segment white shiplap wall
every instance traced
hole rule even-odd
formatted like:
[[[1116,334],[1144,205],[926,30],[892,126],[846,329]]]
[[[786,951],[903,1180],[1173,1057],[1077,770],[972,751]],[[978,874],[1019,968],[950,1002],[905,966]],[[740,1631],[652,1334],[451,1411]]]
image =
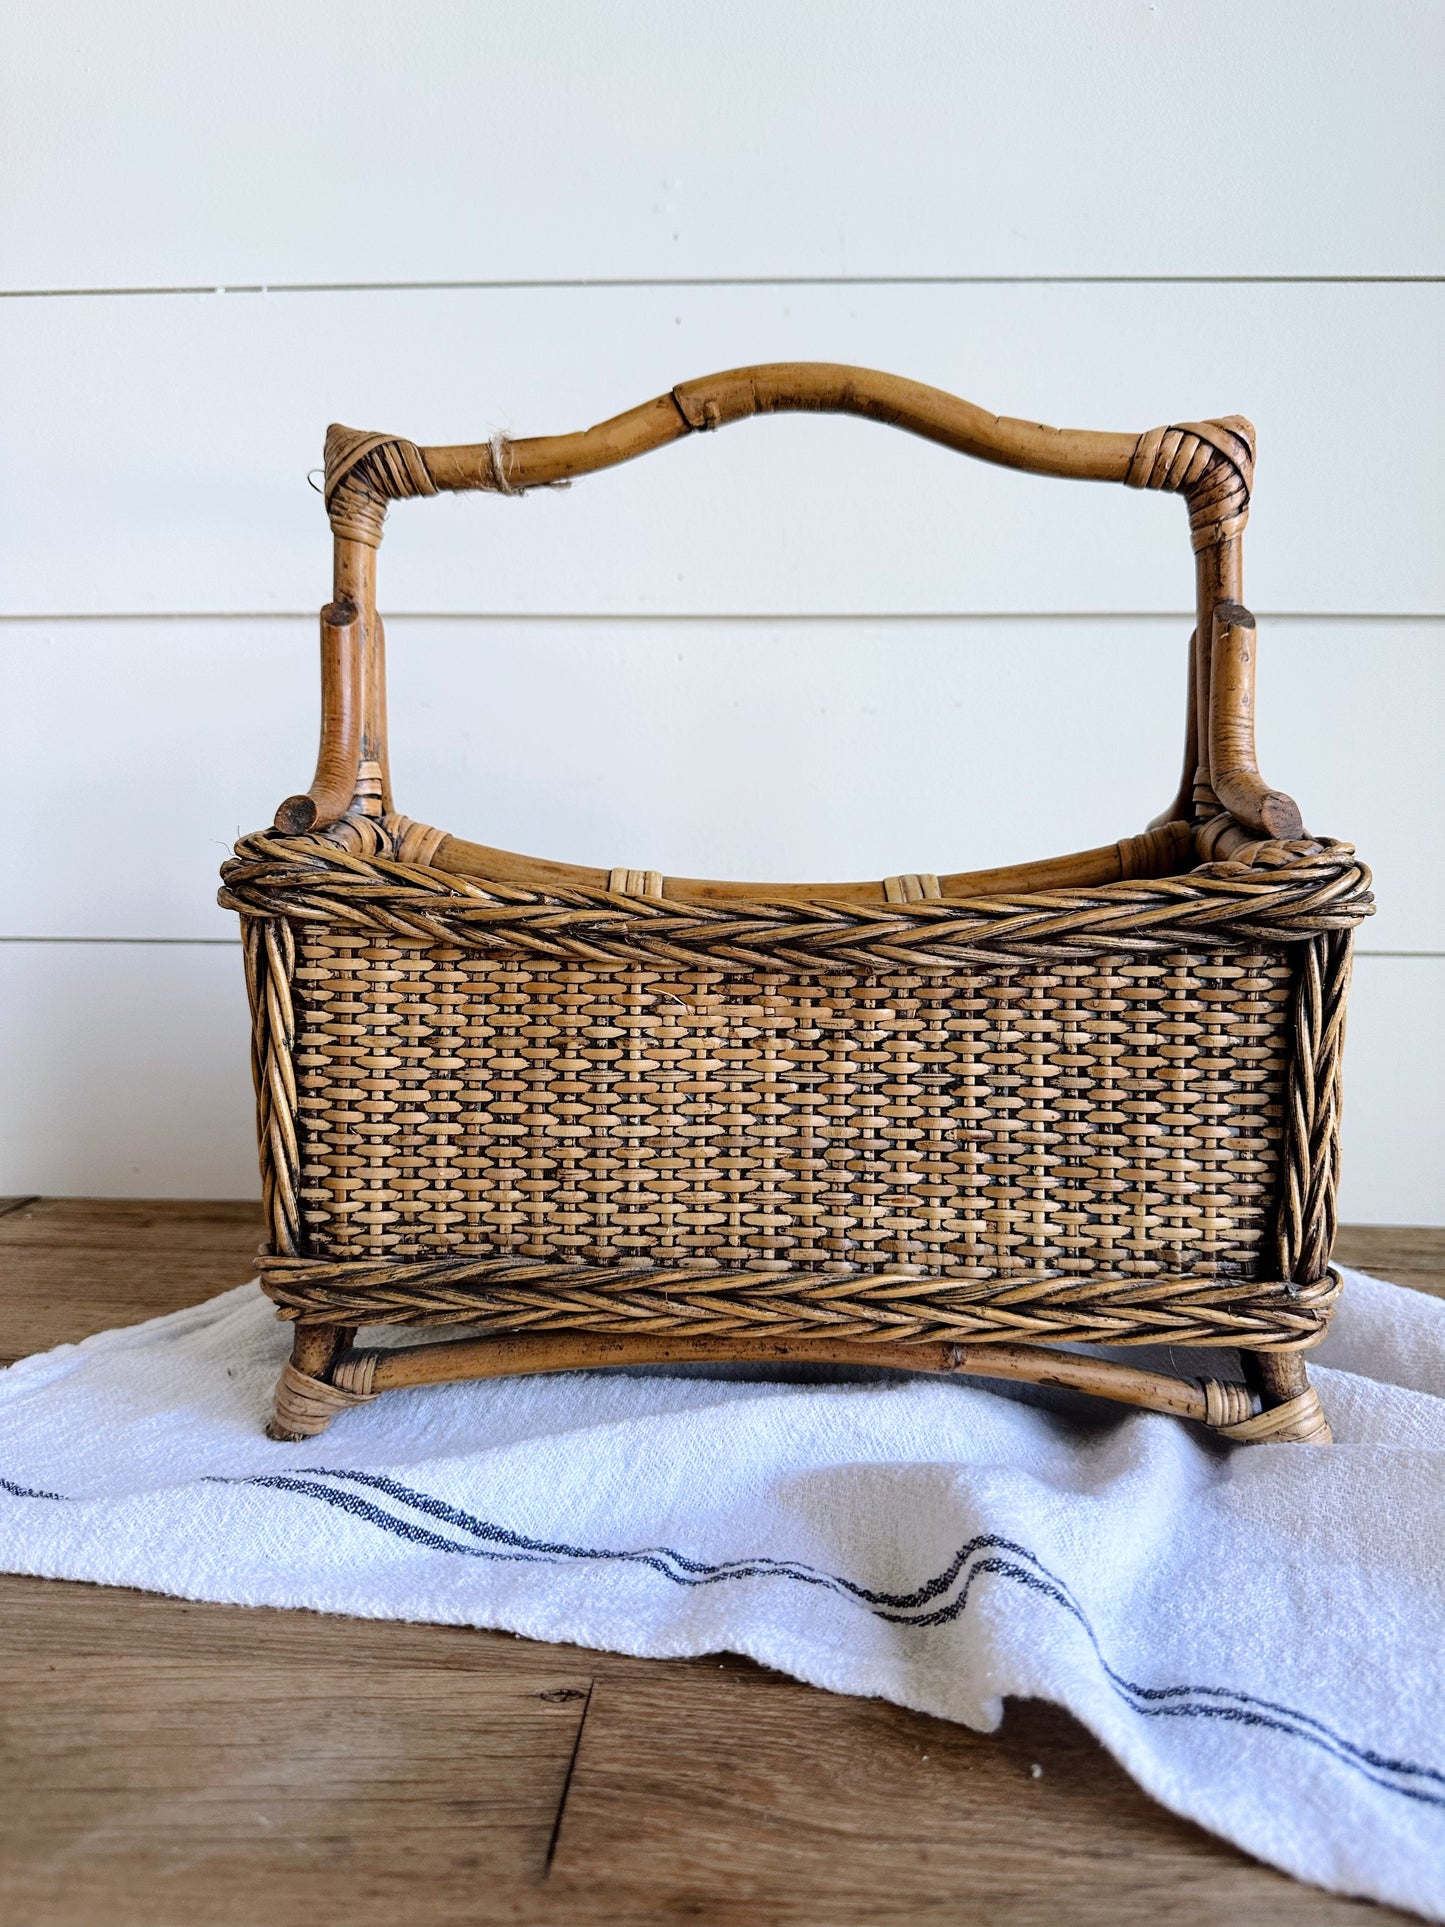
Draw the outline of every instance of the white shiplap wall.
[[[711,368],[770,358],[840,359],[897,369],[1007,412],[1111,429],[1240,410],[1261,430],[1246,591],[1262,620],[1261,743],[1270,777],[1299,796],[1313,827],[1354,838],[1376,866],[1382,910],[1363,937],[1350,1050],[1345,1214],[1357,1220],[1445,1221],[1440,1099],[1445,1083],[1445,584],[1441,553],[1443,130],[1432,100],[1445,16],[1435,4],[1315,8],[1300,0],[1043,0],[1026,10],[971,4],[612,5],[258,4],[224,20],[163,0],[123,8],[0,4],[0,278],[0,775],[8,824],[0,931],[0,1191],[244,1196],[255,1188],[244,1005],[234,933],[211,899],[225,845],[306,780],[315,743],[314,609],[328,594],[326,526],[304,480],[333,417],[438,441],[575,428]],[[526,502],[443,500],[396,510],[382,559],[400,806],[501,845],[589,861],[780,878],[996,863],[1106,840],[1137,826],[1173,792],[1190,585],[1189,543],[1176,501],[1002,474],[851,422],[765,421]],[[1083,766],[1078,722],[1108,700],[1102,766]]]

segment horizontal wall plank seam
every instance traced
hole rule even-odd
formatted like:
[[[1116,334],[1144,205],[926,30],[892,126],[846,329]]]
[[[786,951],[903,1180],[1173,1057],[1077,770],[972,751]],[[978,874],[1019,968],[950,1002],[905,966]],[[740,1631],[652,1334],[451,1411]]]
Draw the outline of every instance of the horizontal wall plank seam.
[[[1345,275],[1071,275],[1067,274],[945,275],[615,277],[476,280],[424,280],[194,284],[0,289],[0,299],[66,299],[112,297],[146,297],[405,292],[533,291],[538,290],[811,287],[1094,286],[1328,286],[1436,285],[1445,281],[1441,274]]]
[[[1192,610],[1043,611],[814,611],[672,612],[452,610],[413,610],[387,606],[387,620],[413,622],[548,623],[632,625],[703,624],[844,624],[1047,623],[1193,622]],[[0,626],[30,623],[314,622],[316,610],[220,610],[144,610],[0,613]],[[1445,611],[1282,611],[1258,608],[1252,611],[1259,622],[1424,624],[1445,622]]]
[[[175,947],[240,947],[240,938],[63,935],[47,936],[19,935],[0,935],[0,944],[43,946],[50,945],[113,945]]]

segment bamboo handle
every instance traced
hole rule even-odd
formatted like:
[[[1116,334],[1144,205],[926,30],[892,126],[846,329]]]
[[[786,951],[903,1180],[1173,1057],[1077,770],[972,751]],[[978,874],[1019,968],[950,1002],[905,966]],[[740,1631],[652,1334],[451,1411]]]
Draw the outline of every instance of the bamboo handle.
[[[322,682],[322,716],[316,772],[308,792],[285,799],[276,812],[275,827],[284,834],[304,834],[330,826],[346,814],[356,794],[361,757],[363,716],[360,613],[353,601],[341,600],[323,607],[320,618],[320,643]]]
[[[1259,773],[1255,740],[1255,680],[1256,624],[1253,615],[1238,602],[1223,602],[1213,609],[1208,727],[1209,781],[1215,796],[1238,822],[1273,839],[1293,840],[1305,837],[1302,815],[1292,797],[1267,785]]]
[[[1024,471],[1178,493],[1186,499],[1196,560],[1197,643],[1193,647],[1193,712],[1184,786],[1166,818],[1213,822],[1221,801],[1209,784],[1214,609],[1237,601],[1241,591],[1241,537],[1248,516],[1254,459],[1254,429],[1242,416],[1173,424],[1137,435],[1062,429],[990,413],[944,391],[879,371],[826,363],[797,362],[747,366],[691,381],[594,427],[568,435],[425,448],[395,435],[362,432],[333,423],[325,441],[325,500],[335,540],[335,595],[353,601],[361,612],[362,758],[377,764],[382,804],[386,806],[383,640],[375,608],[374,566],[390,501],[464,489],[519,494],[615,466],[679,440],[755,415],[782,412],[842,413],[878,421],[983,461]],[[1239,821],[1251,828],[1299,822],[1290,800],[1264,789],[1252,764],[1252,743],[1241,749],[1232,697],[1223,697],[1220,715],[1226,756],[1213,760],[1244,805]],[[318,767],[313,824],[320,827],[333,799]],[[302,823],[304,799],[290,799],[277,826]],[[1232,662],[1234,645],[1226,640],[1219,660]]]
[[[689,382],[592,428],[564,435],[423,448],[398,436],[357,431],[334,423],[327,435],[325,497],[334,532],[342,539],[378,547],[388,501],[458,490],[486,490],[509,494],[561,483],[634,459],[695,432],[706,432],[754,415],[781,412],[842,413],[879,421],[984,461],[1029,472],[1180,492],[1189,500],[1196,549],[1227,541],[1240,532],[1247,514],[1253,458],[1253,429],[1242,417],[1175,425],[1135,434],[1062,429],[990,413],[942,390],[886,373],[836,364],[803,362],[768,364],[727,371]]]

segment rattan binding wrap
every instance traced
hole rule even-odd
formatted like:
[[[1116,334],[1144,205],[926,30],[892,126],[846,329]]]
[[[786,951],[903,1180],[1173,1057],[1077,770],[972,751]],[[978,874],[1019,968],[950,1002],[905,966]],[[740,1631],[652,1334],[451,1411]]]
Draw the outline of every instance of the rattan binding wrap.
[[[362,1403],[373,1394],[368,1391],[352,1391],[341,1383],[318,1379],[300,1371],[289,1360],[284,1366],[275,1397],[275,1431],[281,1437],[296,1439],[320,1435],[339,1412]]]
[[[221,901],[243,917],[267,1223],[262,1283],[298,1332],[298,1352],[278,1395],[277,1434],[311,1435],[341,1406],[372,1395],[377,1355],[349,1347],[357,1326],[383,1322],[462,1329],[455,1370],[486,1370],[484,1337],[523,1370],[592,1333],[597,1361],[685,1354],[910,1357],[941,1371],[994,1352],[1002,1375],[1058,1377],[1060,1355],[1025,1348],[1087,1343],[1240,1349],[1257,1392],[1214,1378],[1176,1396],[1100,1361],[1098,1389],[1195,1417],[1238,1441],[1329,1435],[1296,1356],[1321,1338],[1340,1285],[1329,1266],[1338,1164],[1341,1050],[1353,928],[1372,910],[1369,875],[1348,844],[1307,836],[1293,800],[1264,786],[1253,757],[1253,621],[1235,600],[1254,434],[1241,417],[1120,437],[1072,435],[998,419],[894,378],[806,367],[711,377],[579,437],[447,451],[334,428],[327,442],[327,500],[337,541],[337,601],[322,613],[327,700],[317,781],[225,865]],[[1189,505],[1206,647],[1193,646],[1185,780],[1173,812],[1113,849],[973,878],[909,871],[873,884],[769,889],[682,882],[629,864],[594,873],[469,846],[390,811],[372,569],[388,500],[462,486],[518,493],[773,406],[872,414],[995,461],[1182,492]],[[420,1349],[417,1383],[448,1368]],[[409,1382],[392,1352],[383,1382]]]

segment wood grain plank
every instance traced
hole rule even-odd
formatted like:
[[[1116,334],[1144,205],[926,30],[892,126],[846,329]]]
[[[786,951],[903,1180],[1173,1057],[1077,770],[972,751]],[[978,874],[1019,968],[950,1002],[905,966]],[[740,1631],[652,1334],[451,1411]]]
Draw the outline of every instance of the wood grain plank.
[[[40,1927],[230,1927],[262,1918],[285,1927],[342,1904],[353,1927],[488,1921],[586,1926],[702,1919],[721,1922],[996,1921],[1051,1927],[1066,1895],[1070,1923],[1150,1922],[1158,1914],[1313,1922],[1400,1918],[1298,1887],[1152,1805],[1065,1712],[1039,1704],[1010,1704],[1001,1734],[986,1736],[879,1702],[824,1695],[730,1655],[665,1663],[537,1645],[501,1634],[199,1604],[114,1589],[0,1575],[0,1679],[12,1683],[0,1783],[18,1834],[27,1800],[43,1808],[0,1874],[0,1899]],[[566,1759],[589,1690],[592,1698],[569,1782]],[[556,1850],[546,1879],[546,1844],[556,1825]]]
[[[85,1917],[89,1903],[105,1902],[111,1919],[252,1922],[308,1898],[367,1892],[372,1920],[382,1895],[395,1907],[410,1889],[461,1895],[540,1879],[590,1680],[587,1674],[535,1647],[502,1667],[386,1665],[384,1690],[371,1689],[352,1664],[300,1667],[232,1656],[55,1658],[44,1669],[0,1667],[0,1906],[14,1919]]]
[[[96,1664],[149,1657],[178,1662],[202,1653],[220,1664],[251,1660],[287,1673],[323,1675],[338,1667],[354,1667],[358,1680],[379,1680],[387,1665],[462,1674],[480,1668],[490,1675],[517,1665],[528,1677],[538,1664],[587,1681],[601,1672],[614,1681],[649,1676],[658,1665],[699,1668],[711,1678],[720,1668],[778,1680],[742,1657],[723,1655],[688,1661],[662,1662],[594,1652],[563,1643],[545,1644],[486,1629],[365,1619],[262,1607],[253,1608],[178,1599],[118,1587],[58,1582],[24,1575],[0,1574],[0,1665],[37,1669],[57,1652]]]
[[[348,9],[264,0],[207,17],[146,0],[120,8],[17,7],[7,35],[7,284],[37,287],[548,276],[1432,273],[1445,265],[1439,197],[1417,189],[1439,175],[1440,13],[1430,5],[1320,8],[1305,0],[1217,0],[1208,8],[1081,8],[1062,0],[1003,10],[912,0],[904,19],[870,0],[810,0],[780,16],[767,0],[735,0],[724,10],[563,0],[541,14],[521,0],[418,16],[401,0]],[[1199,161],[1212,103],[1228,102],[1230,136],[1208,142],[1208,166]],[[1171,111],[1170,138],[1149,138]]]
[[[305,486],[330,419],[432,443],[571,432],[715,370],[777,359],[835,360],[901,373],[1026,420],[1139,433],[1155,425],[1241,411],[1259,424],[1261,461],[1246,553],[1250,603],[1256,612],[1445,613],[1445,560],[1435,539],[1445,506],[1445,480],[1431,453],[1445,438],[1445,392],[1436,378],[1445,287],[1277,284],[1248,291],[1248,328],[1220,325],[1237,301],[1187,286],[980,286],[517,289],[5,301],[0,404],[26,479],[7,504],[7,559],[0,599],[5,614],[306,611],[321,602],[330,546],[321,503]],[[860,421],[778,415],[686,439],[664,452],[526,499],[446,497],[400,504],[391,516],[378,579],[383,610],[654,615],[1181,611],[1192,605],[1192,565],[1183,503],[1157,494],[1009,473]],[[1348,368],[1350,421],[1370,424],[1350,505],[1350,541],[1337,540],[1340,423],[1328,405]]]
[[[0,1213],[0,1249],[9,1246],[57,1250],[70,1254],[133,1250],[187,1252],[253,1252],[263,1230],[259,1206],[248,1200],[212,1199],[133,1199],[33,1196],[9,1201],[9,1212]]]
[[[0,1349],[0,1366],[62,1343],[75,1343],[94,1333],[163,1316],[214,1296],[255,1276],[254,1253],[258,1240],[250,1239],[248,1256],[236,1251],[199,1250],[192,1253],[140,1250],[122,1253],[96,1268],[97,1275],[83,1295],[75,1290],[75,1261],[62,1254],[7,1245],[0,1254],[0,1270],[7,1309]]]
[[[1388,1225],[1341,1225],[1333,1254],[1339,1262],[1401,1285],[1445,1297],[1445,1230],[1438,1228]]]
[[[950,1921],[1009,1923],[1068,1920],[1153,1924],[1188,1894],[1189,1916],[1325,1923],[1356,1917],[1358,1906],[1304,1888],[1155,1806],[1072,1720],[1041,1704],[1013,1704],[1001,1732],[991,1737],[882,1703],[825,1695],[786,1681],[760,1692],[749,1677],[657,1674],[621,1685],[599,1677],[571,1782],[549,1884],[579,1899],[615,1887],[647,1891],[659,1912],[722,1922],[820,1923]],[[1371,1910],[1371,1919],[1405,1919],[1392,1911]]]
[[[254,1257],[264,1232],[259,1207],[252,1202],[38,1199],[0,1218],[0,1281],[5,1311],[0,1324],[0,1364],[116,1326],[130,1325],[196,1304],[255,1275]]]

